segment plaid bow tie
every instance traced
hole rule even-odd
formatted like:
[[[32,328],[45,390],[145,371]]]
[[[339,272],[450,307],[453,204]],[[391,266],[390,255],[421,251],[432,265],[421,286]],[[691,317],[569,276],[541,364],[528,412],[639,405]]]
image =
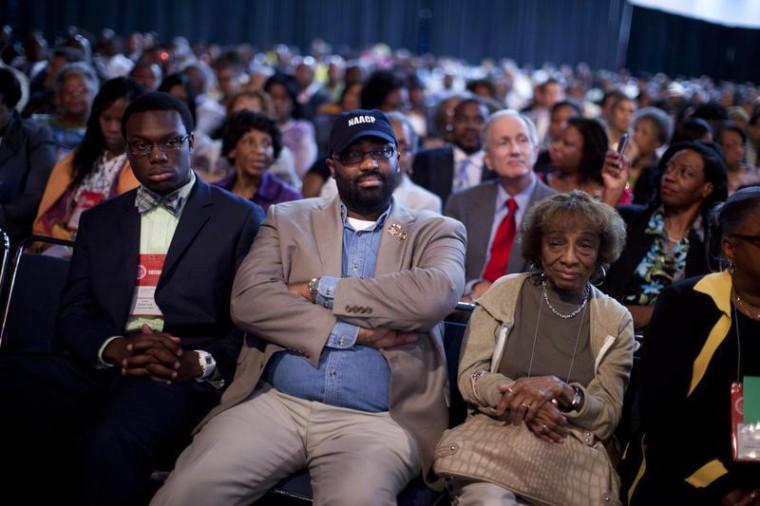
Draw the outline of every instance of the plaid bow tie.
[[[141,215],[146,213],[158,207],[163,207],[170,212],[173,216],[177,216],[182,205],[183,200],[179,190],[165,196],[161,196],[154,193],[142,186],[138,187],[135,201],[135,205]]]

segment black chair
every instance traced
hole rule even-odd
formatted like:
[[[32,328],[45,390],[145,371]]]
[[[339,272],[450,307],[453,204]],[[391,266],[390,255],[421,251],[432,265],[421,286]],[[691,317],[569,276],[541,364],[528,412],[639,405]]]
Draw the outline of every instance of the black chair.
[[[466,416],[466,405],[457,387],[457,371],[462,341],[470,314],[474,308],[474,304],[459,303],[454,313],[444,321],[444,349],[446,356],[448,373],[450,380],[450,403],[449,426],[454,426],[463,422]],[[312,492],[310,476],[307,470],[303,470],[282,480],[259,501],[256,505],[291,505],[296,506],[311,504]],[[397,504],[401,506],[435,506],[449,504],[448,495],[434,491],[426,486],[421,477],[417,477],[409,483],[405,489],[397,496]]]
[[[6,232],[0,229],[0,241],[2,249],[2,255],[0,267],[0,298],[2,301],[2,313],[5,309],[6,295],[6,280],[8,263],[11,253],[11,246],[9,237]]]
[[[74,242],[39,236],[33,236],[21,242],[16,252],[7,299],[0,330],[0,353],[43,353],[52,351],[52,342],[61,294],[67,277],[69,264],[68,259],[32,252],[29,248],[32,244],[41,243],[51,246],[73,247]]]

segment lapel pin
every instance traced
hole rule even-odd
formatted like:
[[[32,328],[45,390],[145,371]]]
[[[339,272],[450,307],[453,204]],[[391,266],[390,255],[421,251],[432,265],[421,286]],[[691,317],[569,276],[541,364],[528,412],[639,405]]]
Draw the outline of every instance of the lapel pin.
[[[396,223],[393,223],[388,226],[386,230],[392,236],[397,238],[402,241],[406,240],[407,236],[406,232],[404,232],[402,226]]]

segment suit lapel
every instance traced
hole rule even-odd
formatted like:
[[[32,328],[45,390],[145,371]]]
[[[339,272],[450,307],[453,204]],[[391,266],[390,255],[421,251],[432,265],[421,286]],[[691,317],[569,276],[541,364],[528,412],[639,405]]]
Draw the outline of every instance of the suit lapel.
[[[498,189],[495,183],[483,187],[483,194],[477,196],[471,207],[472,219],[468,227],[468,241],[472,241],[472,245],[482,245],[481,249],[484,253],[483,262],[484,267],[489,254],[488,249],[491,231],[494,223],[496,202]]]
[[[406,269],[406,262],[409,258],[408,249],[413,241],[410,235],[409,227],[416,219],[411,213],[394,199],[392,211],[385,221],[380,241],[375,271],[375,277],[388,273],[400,271]]]
[[[111,272],[115,289],[111,290],[115,303],[113,307],[116,308],[116,321],[125,321],[129,313],[135,288],[139,256],[140,222],[140,217],[134,204],[134,196],[136,192],[132,191],[132,198],[123,199],[121,207],[115,217],[112,230],[105,232],[110,235],[116,230],[120,239],[107,241],[105,251],[99,252],[114,268]]]
[[[213,207],[209,187],[198,178],[194,187],[191,192],[181,216],[166,257],[161,277],[162,281],[175,265],[206,223],[211,218]]]
[[[431,167],[431,179],[438,182],[438,189],[437,193],[442,197],[443,204],[445,205],[447,199],[453,190],[454,175],[455,171],[454,162],[454,152],[453,147],[449,145],[440,160],[440,167]]]
[[[521,222],[518,225],[518,233],[513,244],[508,262],[507,273],[517,273],[526,271],[528,267],[522,253],[522,234],[519,232],[521,228]],[[537,180],[531,193],[526,208],[523,213],[524,220],[527,212],[534,204],[547,196],[547,193],[544,192],[544,187],[540,180]]]
[[[5,137],[0,145],[0,167],[19,150],[22,139],[22,127],[19,120],[14,113],[7,126]]]
[[[340,208],[340,201],[338,196],[332,200],[326,202],[312,211],[312,223],[316,245],[322,267],[321,274],[330,276],[341,277],[342,273],[342,257],[343,229]]]

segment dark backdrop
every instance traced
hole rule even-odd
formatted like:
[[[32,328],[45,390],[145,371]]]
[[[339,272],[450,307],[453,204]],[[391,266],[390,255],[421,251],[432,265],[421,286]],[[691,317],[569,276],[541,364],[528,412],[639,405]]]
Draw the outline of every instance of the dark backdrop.
[[[650,9],[635,7],[633,11],[627,57],[627,67],[634,71],[665,72],[672,76],[697,76],[703,74],[719,79],[760,82],[760,30],[733,28]]]
[[[39,28],[49,37],[62,33],[70,24],[97,34],[103,27],[109,27],[122,34],[133,30],[157,32],[162,38],[183,35],[189,39],[228,43],[248,42],[261,49],[280,42],[307,48],[312,39],[319,37],[334,45],[357,48],[382,41],[394,48],[404,47],[416,52],[461,57],[476,63],[485,57],[511,57],[519,63],[541,64],[546,61],[572,64],[585,61],[593,68],[614,68],[617,64],[618,36],[624,0],[257,0],[7,0],[11,4],[12,23],[20,29]]]
[[[760,66],[756,65],[760,51],[760,30],[736,29],[630,5],[623,0],[0,0],[0,16],[18,29],[38,28],[50,38],[72,24],[95,34],[107,26],[122,34],[131,31],[156,31],[163,39],[181,34],[191,40],[205,40],[224,44],[248,42],[259,48],[267,48],[278,42],[306,48],[318,36],[334,45],[360,48],[372,43],[385,42],[393,48],[407,48],[415,52],[460,57],[475,63],[486,57],[498,58],[509,57],[521,64],[539,65],[545,62],[573,64],[586,61],[592,68],[616,69],[625,66],[635,71],[664,72],[673,75],[694,76],[704,74],[723,79],[760,81]]]

